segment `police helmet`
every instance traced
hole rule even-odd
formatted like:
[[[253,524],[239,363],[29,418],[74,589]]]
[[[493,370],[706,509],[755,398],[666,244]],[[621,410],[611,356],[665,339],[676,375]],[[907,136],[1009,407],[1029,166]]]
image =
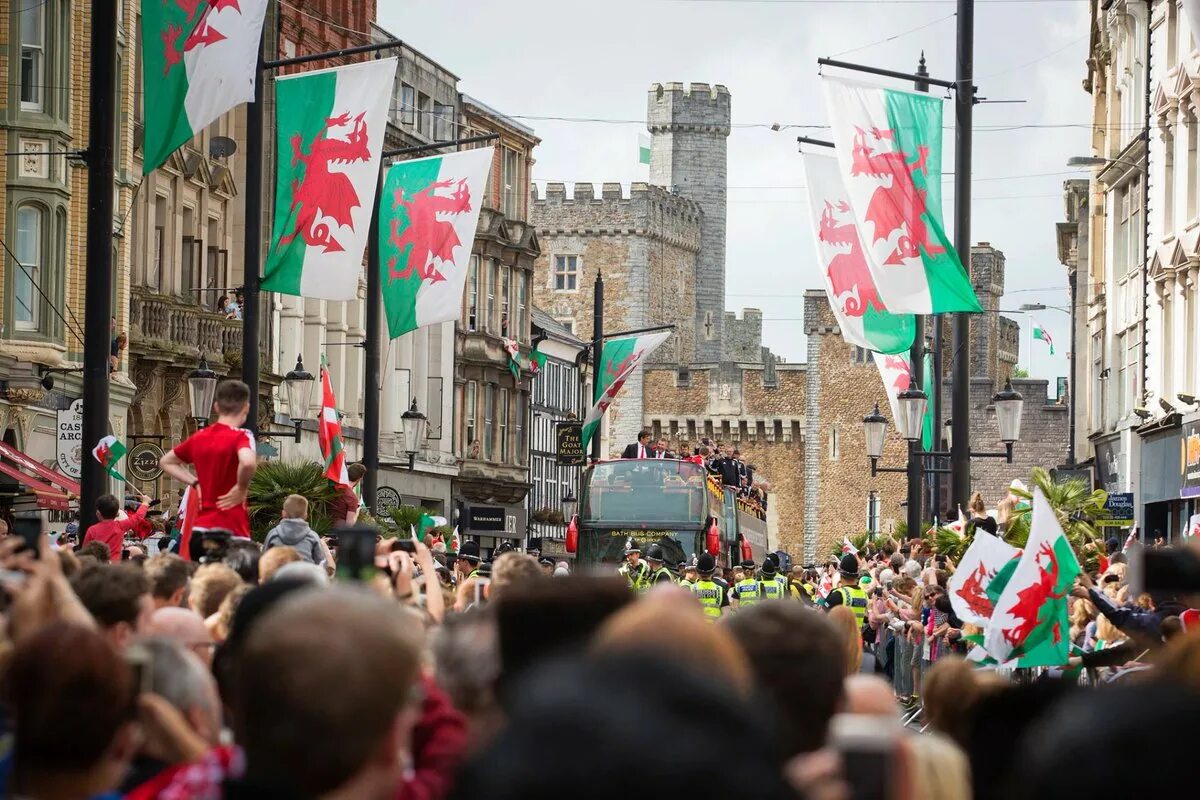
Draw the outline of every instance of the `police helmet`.
[[[715,571],[716,565],[714,557],[708,553],[702,553],[697,559],[696,565],[698,572],[704,575],[710,575]]]
[[[748,570],[753,570],[756,568],[756,564],[753,559],[745,559],[738,565],[742,568]]]
[[[631,538],[627,540],[625,551],[626,556],[635,552],[641,554],[641,549],[637,542]]]
[[[663,548],[658,544],[651,544],[647,549],[645,556],[647,560],[661,563],[665,560]]]
[[[852,577],[857,577],[859,570],[859,561],[853,553],[848,553],[843,555],[840,561],[839,570],[843,576]]]
[[[773,577],[777,572],[777,566],[775,562],[770,559],[765,559],[761,569],[762,575],[765,577]]]

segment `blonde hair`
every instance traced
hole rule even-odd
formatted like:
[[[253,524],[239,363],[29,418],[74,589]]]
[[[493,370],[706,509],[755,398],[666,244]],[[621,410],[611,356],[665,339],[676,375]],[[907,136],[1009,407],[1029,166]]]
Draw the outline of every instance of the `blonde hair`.
[[[725,626],[713,624],[706,620],[696,603],[681,604],[669,596],[646,598],[627,606],[612,616],[600,629],[593,641],[593,650],[603,652],[637,652],[661,655],[694,668],[699,668],[724,680],[743,696],[748,696],[752,688],[752,673],[747,656]]]
[[[1007,495],[997,504],[997,523],[1001,526],[1007,526],[1011,519],[1015,510],[1016,505],[1016,501],[1011,495]]]
[[[299,553],[290,546],[277,546],[265,551],[259,561],[259,579],[262,584],[271,580],[280,569],[287,564],[301,560]]]
[[[243,583],[236,571],[223,563],[210,563],[202,566],[197,570],[191,581],[189,593],[189,604],[193,610],[206,619],[216,613],[227,595]]]
[[[863,655],[862,635],[856,618],[852,610],[844,605],[833,606],[827,616],[837,629],[839,636],[842,640],[843,648],[846,658],[846,675],[852,675],[858,673],[861,666]]]
[[[982,515],[986,515],[986,506],[980,492],[975,492],[971,497],[969,503],[969,510]]]
[[[970,800],[972,795],[969,763],[962,749],[948,738],[935,734],[934,735],[908,736],[902,739],[905,757],[909,767],[905,772],[908,778],[909,796],[922,798],[922,800]]]
[[[292,494],[285,499],[282,506],[284,518],[303,519],[307,517],[309,506],[309,500],[302,495]]]

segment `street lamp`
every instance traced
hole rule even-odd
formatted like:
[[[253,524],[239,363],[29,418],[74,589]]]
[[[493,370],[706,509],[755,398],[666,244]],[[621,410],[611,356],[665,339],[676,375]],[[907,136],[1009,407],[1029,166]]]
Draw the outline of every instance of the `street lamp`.
[[[428,418],[418,410],[416,398],[414,398],[408,411],[404,412],[401,416],[402,427],[405,441],[405,451],[409,459],[409,470],[415,469],[415,459],[423,439]]]
[[[924,419],[928,401],[926,394],[920,389],[910,387],[897,395],[897,403],[899,411],[899,418],[897,422],[898,430],[902,437],[909,441],[917,441],[921,439],[923,434]]]
[[[1105,167],[1114,164],[1120,164],[1134,168],[1144,172],[1145,170],[1143,166],[1136,163],[1120,159],[1112,159],[1096,156],[1073,156],[1067,159],[1067,166],[1076,168],[1089,167]]]
[[[1007,459],[1011,464],[1013,444],[1019,439],[1024,401],[1023,396],[1014,390],[1009,379],[1002,391],[994,395],[992,399],[996,412],[1001,441],[1006,445]]]
[[[307,417],[312,405],[313,392],[316,384],[315,377],[305,369],[302,360],[302,355],[298,355],[295,367],[285,375],[283,382],[288,415],[295,427],[295,441],[300,442],[300,431],[303,420]]]
[[[204,428],[208,423],[214,400],[217,379],[217,375],[209,367],[206,358],[202,355],[198,367],[188,375],[189,398],[191,409],[191,415],[199,428]]]
[[[863,418],[864,431],[867,454],[873,463],[882,457],[886,432],[887,420],[880,412],[879,406],[877,403],[872,412]]]
[[[952,446],[952,419],[947,418],[943,425],[943,437],[948,449]]]
[[[564,516],[567,520],[571,520],[575,515],[578,505],[578,500],[569,489],[568,492],[561,498],[561,502]]]

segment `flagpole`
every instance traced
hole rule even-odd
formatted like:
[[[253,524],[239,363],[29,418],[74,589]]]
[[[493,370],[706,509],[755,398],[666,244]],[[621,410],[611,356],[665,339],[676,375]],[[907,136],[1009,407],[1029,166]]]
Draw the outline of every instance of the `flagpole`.
[[[85,455],[81,464],[80,541],[95,518],[97,501],[107,487],[107,468],[91,455],[91,449],[109,433],[109,383],[113,272],[112,221],[114,217],[114,98],[116,82],[117,9],[114,0],[95,0],[91,9],[91,61],[89,111],[89,141],[86,156],[88,170],[87,191],[88,216],[86,226],[86,278],[82,432]]]
[[[971,200],[973,107],[975,102],[973,67],[974,63],[974,0],[958,0],[956,17],[957,25],[956,85],[955,100],[955,199],[954,246],[969,276],[971,253]],[[952,420],[951,463],[951,503],[966,506],[971,487],[970,457],[970,314],[958,313],[954,317],[953,331],[951,416]]]
[[[921,537],[924,465],[922,452],[924,448],[923,435],[908,442],[909,448],[907,470],[907,538],[913,539]],[[910,350],[911,374],[911,389],[922,390],[924,386],[924,337],[925,323],[923,315],[914,315],[914,337]],[[929,85],[927,80],[914,81],[914,87],[917,91],[928,93]],[[918,75],[928,76],[923,54],[916,71]]]
[[[592,346],[592,369],[593,403],[600,383],[601,357],[603,348],[604,286],[602,271],[598,269],[594,284]],[[602,417],[593,434],[591,445],[591,459],[594,463],[599,460],[601,434],[604,421]]]

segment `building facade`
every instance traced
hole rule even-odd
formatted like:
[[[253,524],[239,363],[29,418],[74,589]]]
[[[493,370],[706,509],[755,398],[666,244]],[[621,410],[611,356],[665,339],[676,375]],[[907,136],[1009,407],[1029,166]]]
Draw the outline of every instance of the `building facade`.
[[[3,194],[0,237],[5,246],[0,275],[0,430],[5,445],[50,469],[61,470],[77,481],[82,454],[79,439],[60,441],[58,415],[80,398],[84,297],[89,288],[86,264],[87,172],[78,156],[87,141],[90,68],[91,6],[59,0],[36,2],[0,1],[0,47],[6,55],[0,62],[4,80],[0,81],[0,126],[9,158],[0,159],[0,190]],[[113,283],[114,335],[128,329],[130,238],[127,217],[139,175],[132,161],[136,40],[135,2],[119,2],[116,126]],[[128,376],[128,359],[122,356],[110,388],[109,427],[122,440],[127,436],[127,410],[135,390]],[[6,471],[0,477],[0,514],[36,510],[29,480],[18,480]],[[5,459],[2,466],[20,475],[14,461]]]
[[[507,540],[519,545],[527,526],[525,501],[529,488],[528,441],[531,375],[527,370],[510,371],[506,340],[515,342],[524,356],[530,351],[533,267],[541,251],[537,235],[529,220],[529,176],[538,139],[532,130],[465,94],[460,99],[464,124],[476,135],[495,132],[498,136],[475,237],[461,316],[454,335],[455,450],[460,468],[453,484],[459,531],[478,540],[485,553]]]
[[[1197,415],[1196,395],[1200,370],[1200,322],[1198,213],[1197,138],[1200,127],[1200,100],[1192,81],[1200,81],[1200,60],[1186,16],[1176,2],[1096,1],[1091,4],[1092,44],[1085,87],[1093,97],[1093,154],[1108,161],[1093,173],[1088,208],[1086,289],[1080,275],[1080,294],[1087,297],[1088,351],[1080,344],[1080,383],[1089,387],[1086,424],[1099,483],[1107,490],[1133,492],[1143,535],[1179,538],[1198,509],[1195,498],[1186,496],[1186,429]]]
[[[528,518],[527,545],[552,558],[567,558],[565,538],[567,520],[564,514],[563,500],[580,496],[580,467],[558,465],[556,428],[559,423],[580,423],[587,412],[590,396],[590,383],[583,366],[587,352],[587,344],[571,333],[551,316],[535,305],[532,311],[532,334],[536,349],[547,358],[532,382],[529,453],[530,485],[526,506]]]

